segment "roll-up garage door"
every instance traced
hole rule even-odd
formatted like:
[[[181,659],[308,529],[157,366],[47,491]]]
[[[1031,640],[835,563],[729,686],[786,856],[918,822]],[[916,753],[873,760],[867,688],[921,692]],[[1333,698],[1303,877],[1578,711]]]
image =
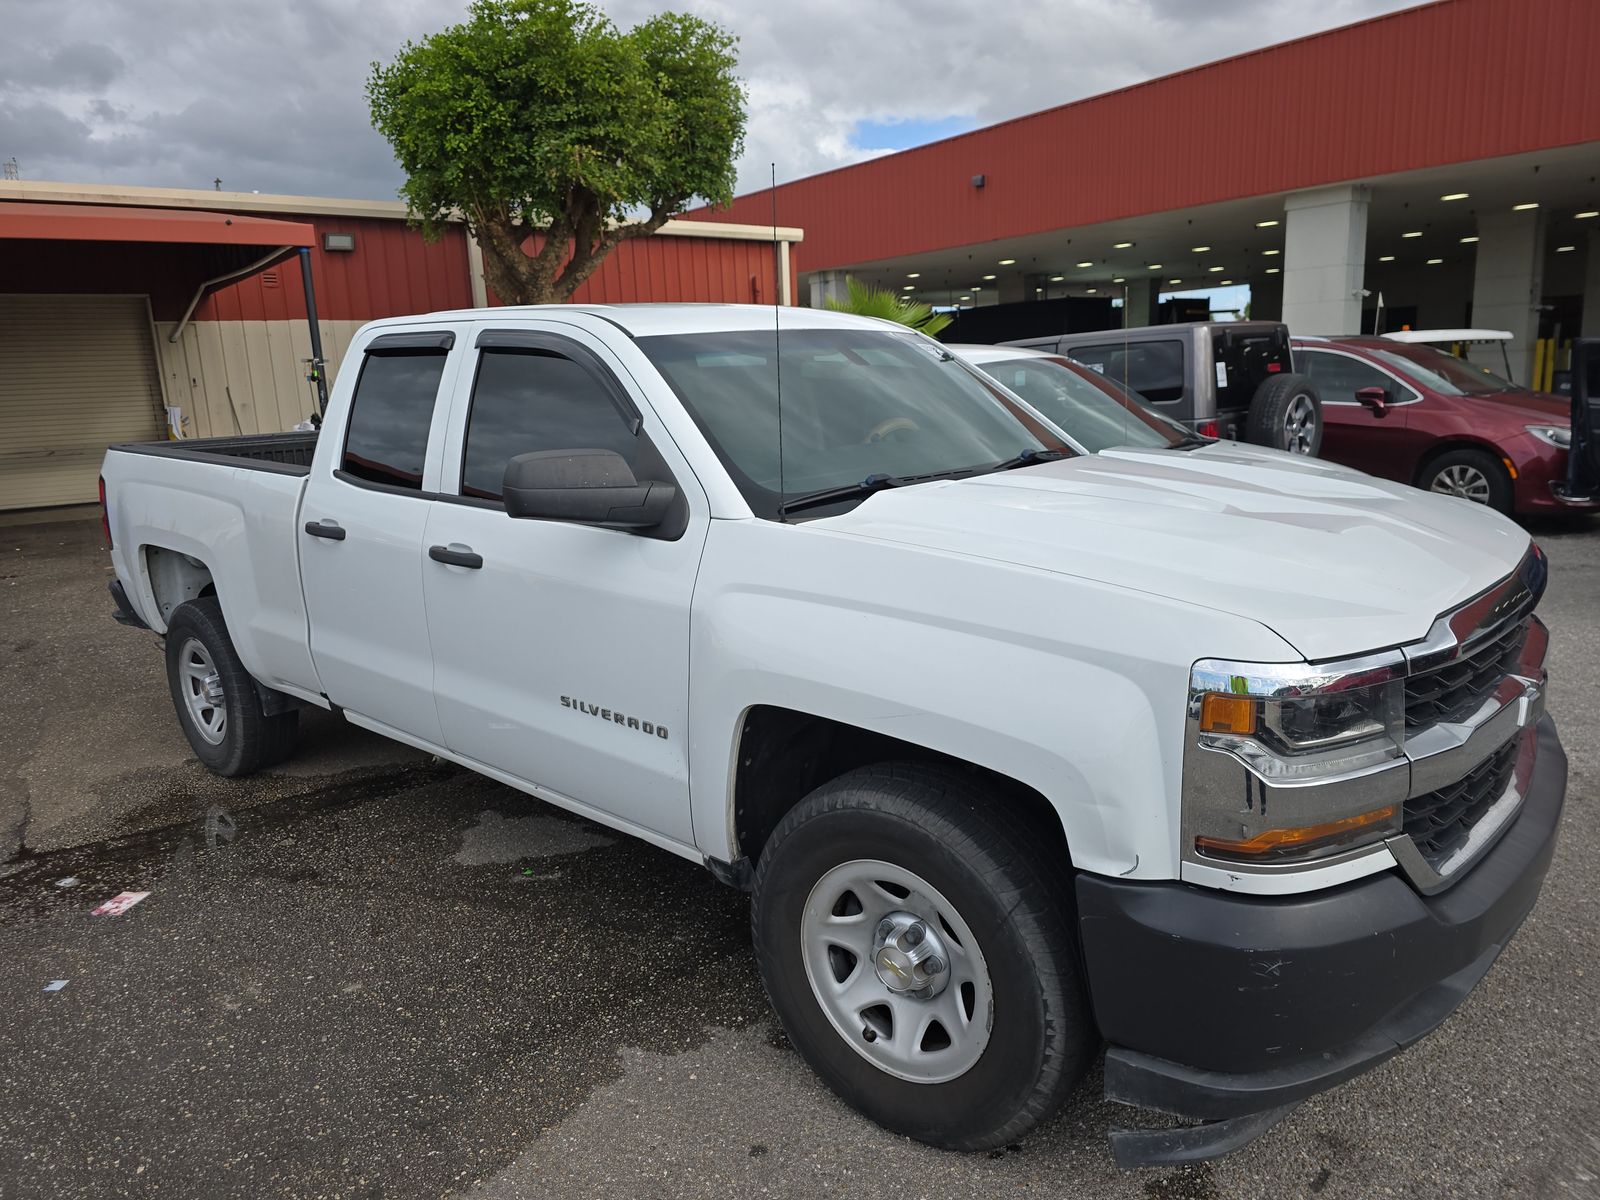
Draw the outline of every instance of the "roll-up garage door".
[[[0,510],[91,502],[97,498],[97,477],[106,446],[117,442],[153,440],[164,435],[164,415],[147,302],[145,297],[0,295]]]

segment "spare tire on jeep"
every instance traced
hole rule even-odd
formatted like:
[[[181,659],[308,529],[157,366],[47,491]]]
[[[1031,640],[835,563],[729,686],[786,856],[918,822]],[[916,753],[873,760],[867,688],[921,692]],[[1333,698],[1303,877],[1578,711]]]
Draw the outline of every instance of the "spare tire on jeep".
[[[1309,377],[1299,374],[1286,373],[1273,375],[1264,381],[1254,394],[1248,411],[1247,438],[1252,443],[1296,454],[1315,456],[1320,452],[1323,432],[1322,406],[1319,393]]]

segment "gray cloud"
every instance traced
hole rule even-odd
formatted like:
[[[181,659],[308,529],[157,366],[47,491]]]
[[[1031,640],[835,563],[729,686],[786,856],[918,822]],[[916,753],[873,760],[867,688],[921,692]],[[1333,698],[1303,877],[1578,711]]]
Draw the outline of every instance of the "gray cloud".
[[[401,178],[387,146],[369,127],[363,85],[371,61],[390,59],[403,43],[462,18],[465,0],[293,0],[268,5],[227,0],[73,0],[0,0],[0,27],[15,36],[0,66],[0,158],[18,157],[24,178],[205,187],[218,175],[230,189],[388,198]],[[630,24],[664,7],[684,8],[720,21],[740,36],[741,70],[750,87],[750,128],[740,188],[762,186],[771,160],[785,179],[839,166],[882,151],[857,140],[857,123],[959,117],[989,123],[1408,5],[1408,0],[1043,0],[978,4],[965,0],[808,0],[804,3],[739,0],[611,0],[604,6],[620,24]]]

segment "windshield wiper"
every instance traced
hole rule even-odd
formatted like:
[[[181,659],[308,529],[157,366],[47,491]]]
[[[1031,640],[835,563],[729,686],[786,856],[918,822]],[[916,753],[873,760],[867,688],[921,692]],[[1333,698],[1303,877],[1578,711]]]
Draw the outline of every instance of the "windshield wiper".
[[[786,515],[792,512],[866,496],[883,489],[900,486],[904,483],[915,481],[910,477],[898,477],[885,474],[873,474],[858,482],[805,493],[783,503],[779,507],[780,514]]]
[[[1061,450],[1049,450],[1027,449],[1014,456],[981,469],[982,474],[1009,470],[1059,460],[1066,457],[1066,452]]]
[[[1208,437],[1194,433],[1188,433],[1167,448],[1177,450],[1187,450],[1199,448],[1214,444],[1219,439]]]

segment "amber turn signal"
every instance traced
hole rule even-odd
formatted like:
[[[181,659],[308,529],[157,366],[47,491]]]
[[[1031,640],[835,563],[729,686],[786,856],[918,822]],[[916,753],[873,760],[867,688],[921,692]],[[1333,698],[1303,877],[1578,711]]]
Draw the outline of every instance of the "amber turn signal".
[[[1390,805],[1380,809],[1332,821],[1297,828],[1269,829],[1245,840],[1232,840],[1201,836],[1195,839],[1196,850],[1212,856],[1244,860],[1259,860],[1299,853],[1349,839],[1365,829],[1392,821],[1396,817],[1398,805]]]
[[[1199,727],[1201,732],[1247,735],[1256,732],[1256,702],[1252,697],[1213,692],[1203,695]]]

